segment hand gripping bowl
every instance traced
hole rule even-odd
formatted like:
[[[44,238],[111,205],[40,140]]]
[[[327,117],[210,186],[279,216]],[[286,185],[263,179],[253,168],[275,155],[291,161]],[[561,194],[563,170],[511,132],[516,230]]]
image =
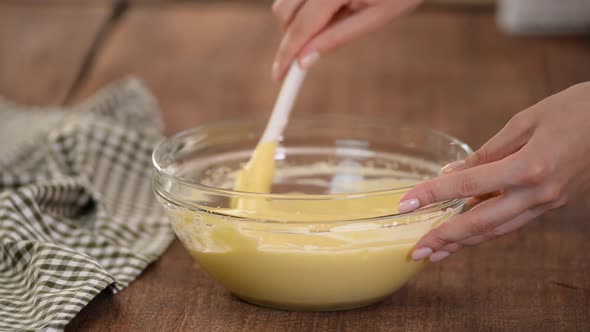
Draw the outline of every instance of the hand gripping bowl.
[[[272,194],[233,191],[235,175],[249,159],[264,128],[264,121],[250,120],[225,122],[203,126],[177,134],[161,143],[154,151],[154,191],[167,212],[173,228],[183,244],[201,266],[220,284],[237,296],[249,302],[273,308],[293,310],[340,310],[368,305],[386,297],[402,286],[427,263],[410,261],[409,254],[416,241],[429,230],[462,211],[465,200],[453,200],[426,207],[409,214],[398,214],[397,207],[400,197],[416,183],[437,175],[443,165],[467,157],[471,152],[469,147],[453,137],[424,128],[401,125],[395,121],[337,115],[293,117],[275,154],[276,166]]]

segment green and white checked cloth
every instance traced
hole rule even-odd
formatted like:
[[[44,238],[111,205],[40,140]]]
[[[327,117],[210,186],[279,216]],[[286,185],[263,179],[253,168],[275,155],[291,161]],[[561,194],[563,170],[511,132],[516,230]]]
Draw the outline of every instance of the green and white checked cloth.
[[[110,87],[74,109],[43,110],[19,107],[0,98],[0,331],[60,331],[89,301],[106,288],[114,292],[120,291],[136,278],[149,263],[157,259],[173,240],[173,234],[151,190],[151,152],[157,141],[161,139],[159,115],[155,101],[137,80],[128,80]]]

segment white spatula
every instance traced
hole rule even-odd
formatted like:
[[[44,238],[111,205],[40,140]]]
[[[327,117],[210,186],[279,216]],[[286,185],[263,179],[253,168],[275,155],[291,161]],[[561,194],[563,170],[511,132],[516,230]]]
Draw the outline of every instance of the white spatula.
[[[251,158],[247,164],[236,177],[235,189],[241,191],[267,193],[271,190],[275,169],[274,155],[279,141],[286,126],[292,109],[306,73],[306,71],[300,68],[298,63],[294,62],[289,71],[282,86],[278,97],[264,132]]]
[[[297,62],[294,62],[291,67],[284,81],[270,117],[269,121],[261,138],[260,143],[278,141],[280,138],[288,121],[289,116],[294,104],[302,83],[305,77],[306,71],[301,68]]]

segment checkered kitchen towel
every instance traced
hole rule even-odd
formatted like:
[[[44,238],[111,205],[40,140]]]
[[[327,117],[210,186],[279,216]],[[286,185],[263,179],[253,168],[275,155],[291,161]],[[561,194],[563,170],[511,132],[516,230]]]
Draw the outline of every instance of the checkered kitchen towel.
[[[61,330],[93,297],[106,288],[114,292],[121,290],[136,278],[149,263],[157,259],[172,241],[173,235],[158,204],[153,197],[151,186],[151,151],[160,137],[157,107],[153,99],[137,81],[129,80],[107,88],[87,102],[71,110],[62,109],[44,110],[19,107],[0,98],[0,331]]]

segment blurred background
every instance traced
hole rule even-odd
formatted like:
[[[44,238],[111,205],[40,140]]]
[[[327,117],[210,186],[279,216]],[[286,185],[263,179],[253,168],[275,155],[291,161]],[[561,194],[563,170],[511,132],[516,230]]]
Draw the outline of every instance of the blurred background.
[[[2,0],[0,6],[0,95],[20,103],[39,105],[70,105],[83,100],[105,85],[131,75],[142,79],[160,102],[168,134],[212,120],[255,114],[265,116],[270,112],[278,87],[270,78],[270,66],[279,41],[280,31],[270,11],[271,0],[206,0],[196,1],[150,0],[111,1],[97,0]],[[428,0],[418,11],[400,18],[381,30],[323,58],[311,72],[300,97],[296,112],[327,112],[360,113],[422,123],[450,133],[478,146],[497,131],[515,113],[549,95],[590,77],[590,47],[587,37],[579,34],[588,28],[587,22],[573,20],[571,14],[588,13],[588,1],[513,0],[496,2],[491,0]],[[546,18],[554,18],[560,13],[565,16],[565,28]],[[540,22],[554,29],[536,30]]]

